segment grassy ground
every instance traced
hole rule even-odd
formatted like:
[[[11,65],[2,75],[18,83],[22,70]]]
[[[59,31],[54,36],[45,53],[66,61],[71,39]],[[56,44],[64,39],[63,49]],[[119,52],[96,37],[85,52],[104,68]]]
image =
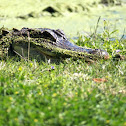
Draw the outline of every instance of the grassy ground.
[[[7,59],[7,61],[0,61],[0,126],[85,126],[126,126],[126,60],[121,60],[117,61],[112,59],[112,55],[117,51],[125,55],[126,44],[126,40],[116,40],[112,41],[109,38],[113,37],[117,31],[117,30],[111,32],[107,29],[108,25],[105,21],[104,26],[103,34],[98,35],[94,33],[92,36],[84,38],[81,36],[75,41],[73,42],[79,45],[94,48],[99,48],[106,49],[110,55],[110,59],[106,61],[104,60],[97,61],[91,64],[85,62],[81,59],[75,60],[71,59],[67,59],[62,62],[58,64],[46,62],[38,62],[34,60],[29,62],[22,60],[15,60],[11,58]]]

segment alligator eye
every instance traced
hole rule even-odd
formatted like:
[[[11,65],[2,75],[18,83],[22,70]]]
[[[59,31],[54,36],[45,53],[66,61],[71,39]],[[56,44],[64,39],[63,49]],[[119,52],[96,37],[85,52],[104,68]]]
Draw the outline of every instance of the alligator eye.
[[[6,30],[2,30],[2,35],[5,36],[10,32]]]
[[[42,38],[48,39],[52,41],[56,42],[56,38],[54,33],[54,35],[50,33],[52,32],[48,31],[44,31],[41,35]]]

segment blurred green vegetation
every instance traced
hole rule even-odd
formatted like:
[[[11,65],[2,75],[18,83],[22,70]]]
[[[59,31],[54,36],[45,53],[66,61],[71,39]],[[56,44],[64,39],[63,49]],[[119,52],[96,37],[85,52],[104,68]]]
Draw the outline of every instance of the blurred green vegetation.
[[[114,4],[109,0],[108,1],[104,0],[104,2],[100,0],[84,0],[86,1],[78,0],[68,0],[70,1],[62,0],[47,0],[33,0],[35,1],[27,0],[21,0],[23,1],[15,0],[1,0],[0,3],[0,27],[4,26],[5,27],[12,29],[13,27],[21,29],[23,27],[31,27],[33,28],[44,27],[56,29],[60,29],[64,30],[67,35],[72,36],[76,36],[78,32],[85,34],[85,32],[90,32],[95,29],[94,28],[94,23],[96,23],[100,15],[102,20],[106,19],[111,21],[114,25],[114,27],[117,27],[120,31],[120,35],[126,27],[125,23],[126,19],[125,10],[126,12],[126,7],[124,2],[118,2],[118,0],[115,0]],[[101,20],[101,22],[99,22],[100,27],[101,26],[103,25]],[[99,29],[97,30],[100,32],[103,30]]]

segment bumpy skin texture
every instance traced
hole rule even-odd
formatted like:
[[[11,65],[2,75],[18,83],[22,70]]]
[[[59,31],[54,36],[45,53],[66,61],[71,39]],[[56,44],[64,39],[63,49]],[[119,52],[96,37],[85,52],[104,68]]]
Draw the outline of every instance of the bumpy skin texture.
[[[15,29],[14,28],[11,32],[4,30],[2,32],[2,36],[0,41],[1,43],[5,41],[5,37],[10,44],[12,43],[12,49],[21,55],[21,49],[22,47],[24,51],[25,50],[23,53],[28,51],[26,51],[28,47],[28,43],[30,43],[30,51],[32,54],[36,53],[36,55],[40,55],[42,54],[44,55],[58,58],[63,57],[63,58],[68,57],[83,58],[86,60],[93,59],[95,60],[101,58],[105,58],[105,59],[109,58],[109,56],[107,52],[103,50],[97,49],[88,49],[81,47],[78,46],[70,42],[65,35],[63,31],[58,29],[56,30],[45,28],[38,28],[34,29],[30,28],[22,28],[21,30]],[[9,48],[9,45],[8,46]]]

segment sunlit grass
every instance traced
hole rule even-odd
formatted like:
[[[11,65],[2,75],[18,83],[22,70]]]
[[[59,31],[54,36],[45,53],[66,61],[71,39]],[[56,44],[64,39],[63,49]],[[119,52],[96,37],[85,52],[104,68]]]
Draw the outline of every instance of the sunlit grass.
[[[0,109],[0,119],[1,125],[85,125],[108,125],[123,125],[125,122],[125,112],[126,108],[125,104],[126,100],[126,90],[125,86],[126,80],[125,76],[126,74],[126,65],[125,61],[120,61],[116,63],[111,60],[103,62],[98,62],[94,64],[89,65],[81,60],[75,61],[71,60],[66,63],[60,63],[59,65],[53,64],[42,63],[38,63],[34,61],[32,64],[24,61],[17,62],[8,60],[7,62],[1,61],[0,74],[1,85],[0,90],[0,102],[1,100]],[[92,78],[104,78],[108,81],[104,82],[94,82]],[[54,66],[55,70],[50,70],[52,65]]]
[[[85,38],[83,41],[80,37],[76,43],[85,46],[95,48],[102,48],[107,50],[110,55],[110,59],[106,61],[102,60],[97,61],[91,64],[86,63],[81,59],[75,60],[71,59],[67,59],[62,62],[58,64],[45,62],[38,62],[35,60],[27,62],[23,60],[14,60],[9,58],[7,61],[0,61],[0,126],[9,125],[18,125],[22,126],[29,125],[62,125],[66,126],[79,125],[81,126],[86,125],[100,126],[111,125],[120,125],[125,126],[126,122],[126,86],[125,88],[126,80],[126,60],[113,61],[112,57],[116,49],[120,49],[122,54],[125,55],[125,49],[126,47],[125,40],[117,41],[119,40],[111,41],[110,42],[109,37],[106,41],[106,36],[100,35],[102,36],[96,35],[90,38]],[[97,78],[102,78],[107,81],[98,81]],[[96,43],[96,47],[92,46],[92,42]],[[104,44],[100,45],[102,39]],[[109,47],[113,46],[113,48]],[[78,42],[81,41],[81,43]]]

